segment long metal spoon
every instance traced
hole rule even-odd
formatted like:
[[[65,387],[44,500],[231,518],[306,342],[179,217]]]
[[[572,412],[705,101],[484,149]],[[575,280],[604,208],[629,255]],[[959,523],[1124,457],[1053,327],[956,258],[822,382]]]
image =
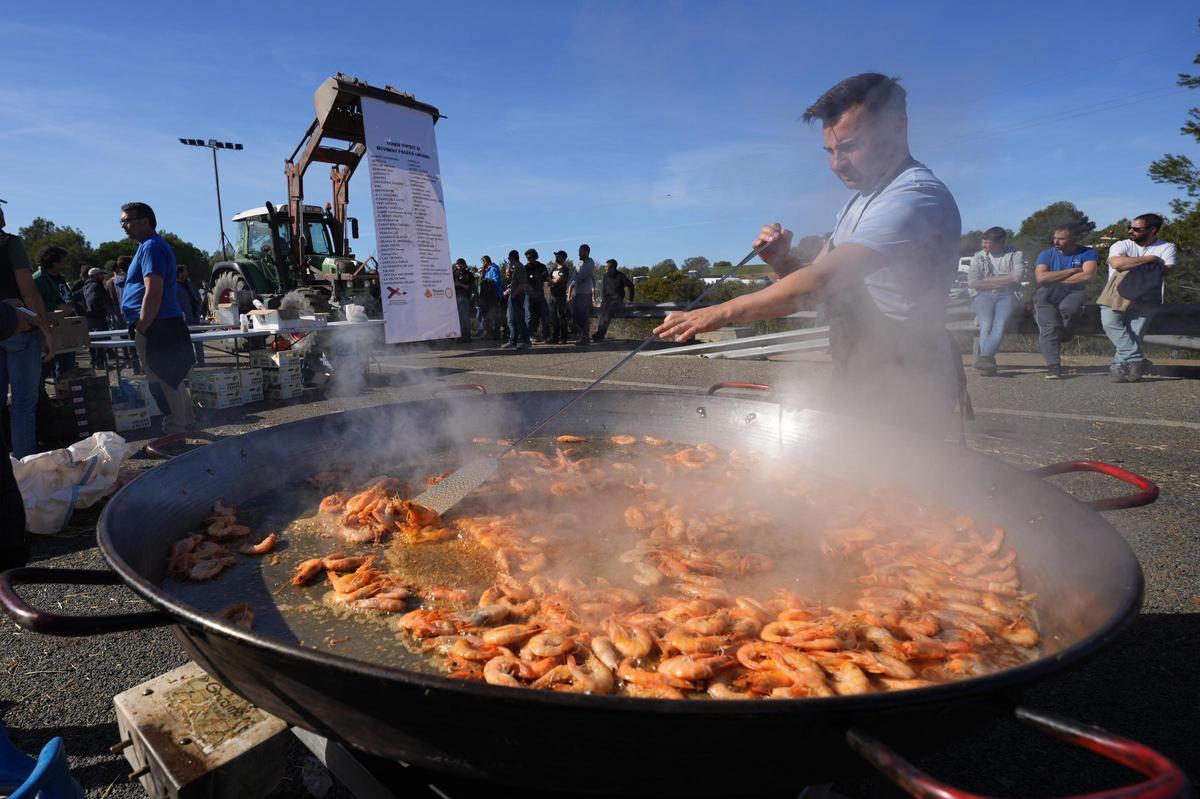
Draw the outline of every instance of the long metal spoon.
[[[493,477],[499,468],[501,459],[539,431],[596,387],[654,341],[658,338],[653,333],[613,366],[543,419],[496,457],[484,458],[468,463],[412,500],[416,504],[432,509],[440,515],[444,514],[486,481]],[[773,242],[767,242],[753,250],[719,280],[712,284],[694,300],[684,308],[684,312],[692,310],[714,289],[769,246]]]

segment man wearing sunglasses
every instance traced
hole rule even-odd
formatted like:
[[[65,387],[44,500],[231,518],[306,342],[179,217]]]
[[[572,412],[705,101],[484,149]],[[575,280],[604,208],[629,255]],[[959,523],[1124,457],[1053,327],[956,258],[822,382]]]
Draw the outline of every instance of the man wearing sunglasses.
[[[1164,221],[1160,215],[1144,214],[1135,218],[1128,227],[1128,239],[1116,243],[1109,249],[1108,260],[1110,282],[1118,273],[1126,273],[1123,284],[1130,282],[1129,277],[1133,270],[1144,269],[1147,279],[1138,290],[1139,294],[1121,311],[1101,304],[1101,322],[1106,334],[1115,347],[1114,359],[1110,367],[1110,375],[1115,382],[1139,382],[1146,373],[1147,362],[1142,351],[1142,342],[1147,325],[1162,302],[1162,279],[1174,268],[1176,260],[1176,246],[1157,237]]]

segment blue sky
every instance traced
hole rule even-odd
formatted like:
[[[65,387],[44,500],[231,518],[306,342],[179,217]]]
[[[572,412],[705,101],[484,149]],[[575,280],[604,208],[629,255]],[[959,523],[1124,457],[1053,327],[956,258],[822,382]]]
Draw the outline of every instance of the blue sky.
[[[162,227],[210,250],[218,247],[215,200],[209,151],[179,145],[178,136],[243,142],[245,151],[221,154],[224,216],[286,196],[282,165],[313,117],[312,91],[337,70],[410,92],[446,114],[437,130],[452,255],[470,260],[532,245],[545,254],[589,241],[595,255],[633,265],[694,256],[738,261],[763,223],[779,220],[799,234],[827,231],[848,193],[826,168],[818,130],[798,122],[803,109],[838,79],[867,70],[897,75],[908,90],[912,148],[955,192],[966,229],[1018,225],[1023,217],[1054,200],[1072,200],[1100,224],[1150,210],[1165,212],[1175,189],[1154,184],[1145,176],[1149,162],[1167,152],[1197,153],[1178,128],[1200,95],[1175,86],[1200,49],[1195,2],[1154,3],[723,2],[285,3],[223,7],[210,4],[44,3],[6,7],[0,72],[0,187],[11,232],[38,215],[81,228],[93,244],[119,237],[119,205],[134,198],[153,204]],[[351,183],[351,213],[362,221],[359,257],[375,252],[366,164]],[[330,197],[326,170],[317,164],[307,175],[307,201],[323,203]]]

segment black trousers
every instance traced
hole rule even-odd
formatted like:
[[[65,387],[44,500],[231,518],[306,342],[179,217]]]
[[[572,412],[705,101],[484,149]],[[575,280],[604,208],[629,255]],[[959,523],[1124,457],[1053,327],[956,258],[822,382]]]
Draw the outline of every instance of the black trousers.
[[[11,461],[8,452],[0,447],[0,571],[25,565],[28,556],[26,532],[26,518],[21,495],[14,476]]]

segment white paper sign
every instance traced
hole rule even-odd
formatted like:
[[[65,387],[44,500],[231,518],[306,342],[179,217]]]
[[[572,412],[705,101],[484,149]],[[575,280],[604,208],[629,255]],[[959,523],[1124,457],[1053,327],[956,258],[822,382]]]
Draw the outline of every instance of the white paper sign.
[[[420,111],[365,97],[361,99],[374,212],[381,295],[387,344],[460,336],[433,117]]]

